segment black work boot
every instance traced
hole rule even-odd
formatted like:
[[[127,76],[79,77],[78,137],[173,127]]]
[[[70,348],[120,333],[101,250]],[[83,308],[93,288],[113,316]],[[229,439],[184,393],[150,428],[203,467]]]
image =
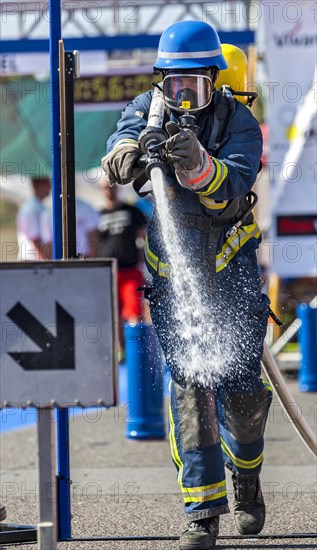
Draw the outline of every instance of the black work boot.
[[[180,550],[210,550],[215,548],[217,538],[219,531],[219,516],[193,521],[192,521],[184,533],[180,536]]]
[[[234,510],[235,523],[239,532],[243,535],[254,535],[260,533],[265,523],[265,505],[261,489],[259,475],[247,476],[239,476],[233,473],[234,495],[235,499]]]

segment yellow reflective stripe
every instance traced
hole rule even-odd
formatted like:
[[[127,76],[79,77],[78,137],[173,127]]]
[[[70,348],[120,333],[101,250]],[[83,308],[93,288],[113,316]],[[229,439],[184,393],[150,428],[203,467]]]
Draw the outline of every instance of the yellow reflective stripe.
[[[224,201],[219,203],[216,203],[213,199],[201,196],[200,195],[199,199],[202,204],[210,209],[216,210],[225,208],[227,205],[228,201]]]
[[[247,226],[242,226],[234,236],[235,237],[228,238],[224,244],[220,253],[217,254],[216,259],[216,272],[218,272],[225,268],[233,257],[250,238],[254,237],[259,239],[261,232],[256,222]]]
[[[158,257],[150,250],[148,241],[148,237],[146,234],[145,247],[145,248],[148,254],[155,263],[158,264]]]
[[[157,265],[153,262],[152,262],[148,256],[147,251],[145,248],[145,258],[149,265],[157,272]]]
[[[265,380],[266,379],[261,378],[262,382],[267,389],[272,392],[273,390],[272,386],[270,385],[269,381]]]
[[[211,193],[214,186],[214,182],[218,180],[221,172],[221,168],[220,164],[216,162],[216,159],[214,159],[215,166],[216,170],[214,177],[207,190],[199,192],[198,190],[197,193],[200,196],[207,196]]]
[[[165,263],[161,262],[159,262],[159,266],[158,273],[160,276],[168,278],[169,276],[169,265]]]
[[[173,418],[172,409],[170,404],[169,406],[169,416],[170,428],[169,435],[171,452],[173,460],[179,469],[178,476],[178,482],[181,488],[182,488],[182,478],[183,468],[184,466],[179,455],[175,435],[175,426]]]
[[[226,485],[226,481],[224,479],[223,481],[208,485],[204,486],[194,487],[189,488],[183,487],[182,490],[184,492],[188,492],[190,493],[195,492],[214,491],[215,493],[215,490],[225,486]]]
[[[215,192],[220,186],[228,175],[228,169],[226,165],[222,162],[217,159],[213,158],[213,161],[216,167],[216,173],[214,177],[207,190],[200,192],[196,192],[201,196],[207,196]]]
[[[144,252],[146,260],[151,266],[160,276],[165,277],[169,277],[169,265],[165,263],[159,261],[158,257],[150,250],[148,241],[148,237],[146,236]]]
[[[220,164],[222,168],[219,178],[219,182],[218,180],[216,187],[211,191],[214,192],[221,186],[221,185],[228,175],[228,169],[226,165],[220,161],[219,161],[215,159],[213,160],[216,161],[216,164]],[[215,184],[215,181],[214,182]]]
[[[175,428],[172,413],[171,405],[169,403],[169,422],[170,426],[169,435],[170,446],[172,458],[175,463],[179,468],[181,467],[181,463],[180,458],[178,461],[178,453],[175,436]],[[169,391],[171,394],[172,388],[172,378],[169,383]]]
[[[148,237],[146,236],[144,251],[144,252],[146,259],[151,266],[155,271],[157,271],[158,263],[158,259],[151,251],[149,247],[148,241]]]
[[[114,149],[115,148],[119,145],[125,144],[126,143],[130,143],[137,146],[138,148],[138,141],[130,138],[124,138],[120,140],[114,145]]]
[[[225,491],[212,495],[208,496],[196,497],[184,497],[184,501],[185,503],[196,502],[203,502],[212,501],[223,497],[226,496],[227,492],[226,489]]]
[[[169,406],[169,417],[170,427],[169,434],[170,446],[172,458],[176,465],[180,468],[181,464],[177,457],[177,450],[174,430],[174,422],[173,422],[171,406]]]
[[[239,458],[234,455],[226,444],[222,437],[221,438],[221,445],[222,449],[224,452],[231,460],[237,467],[244,469],[253,469],[260,465],[263,461],[263,452],[255,459],[248,461]]]

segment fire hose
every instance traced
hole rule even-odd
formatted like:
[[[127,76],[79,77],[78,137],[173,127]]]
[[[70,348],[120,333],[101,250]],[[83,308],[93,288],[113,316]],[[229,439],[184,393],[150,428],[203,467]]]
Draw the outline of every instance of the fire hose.
[[[160,153],[160,149],[164,144],[167,137],[166,132],[162,129],[164,118],[164,100],[160,89],[158,86],[154,91],[149,116],[148,124],[145,130],[141,133],[139,143],[142,150],[146,159],[146,173],[148,178],[151,179],[155,188],[164,188],[166,168],[164,161]],[[275,391],[282,407],[291,421],[296,431],[313,456],[317,457],[317,437],[297,406],[295,401],[286,384],[272,354],[269,349],[266,343],[264,343],[264,351],[262,359],[262,369]],[[191,128],[195,129],[194,117],[186,113],[183,117],[183,127]]]
[[[275,390],[280,403],[288,416],[301,439],[315,457],[317,456],[317,439],[316,435],[311,428],[297,406],[295,401],[287,386],[277,365],[272,354],[265,342],[262,363],[262,367],[264,372],[272,386]]]

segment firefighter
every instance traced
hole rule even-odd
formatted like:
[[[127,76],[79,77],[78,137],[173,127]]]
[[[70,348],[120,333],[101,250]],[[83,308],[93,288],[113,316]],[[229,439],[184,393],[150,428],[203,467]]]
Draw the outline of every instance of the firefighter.
[[[176,298],[169,275],[168,259],[162,238],[156,210],[148,223],[145,256],[148,268],[153,277],[149,298],[152,318],[171,373],[170,444],[189,525],[180,538],[181,550],[214,548],[219,530],[219,516],[229,512],[225,476],[225,466],[231,470],[234,488],[234,511],[236,526],[241,534],[258,534],[265,522],[265,509],[259,477],[263,459],[263,436],[271,399],[271,388],[261,378],[260,366],[269,310],[269,299],[262,293],[256,256],[261,234],[250,208],[250,192],[258,173],[262,151],[262,137],[258,123],[247,106],[235,99],[229,89],[223,93],[215,89],[219,74],[228,68],[216,30],[206,22],[184,21],[171,25],[161,36],[154,71],[162,75],[161,87],[165,105],[164,124],[170,133],[164,148],[167,166],[166,187],[169,208],[179,232],[180,241],[187,263],[194,268],[203,299],[213,316],[213,326],[217,326],[218,343],[223,342],[225,365],[220,381],[206,386],[183,376],[177,360],[179,347],[186,353],[173,306]],[[144,170],[139,161],[143,151],[139,148],[139,136],[146,128],[153,91],[138,96],[124,111],[115,132],[108,140],[108,151],[102,162],[111,184],[124,184],[141,181]],[[185,111],[195,116],[195,131],[187,127],[177,131],[166,123],[178,124]],[[229,356],[226,352],[224,330],[228,334],[235,353]]]

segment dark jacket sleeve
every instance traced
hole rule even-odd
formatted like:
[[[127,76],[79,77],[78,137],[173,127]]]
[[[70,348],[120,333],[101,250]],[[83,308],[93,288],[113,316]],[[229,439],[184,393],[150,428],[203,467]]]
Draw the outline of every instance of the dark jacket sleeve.
[[[217,153],[217,158],[212,157],[216,170],[212,181],[203,188],[198,191],[199,195],[222,201],[231,199],[245,194],[250,191],[255,182],[260,165],[263,144],[262,135],[259,124],[248,108],[237,102],[236,110],[230,122],[227,130],[229,138]]]
[[[107,153],[109,153],[117,143],[132,142],[137,143],[141,131],[146,127],[148,116],[152,95],[152,91],[149,91],[136,97],[125,109],[122,113],[122,115],[117,125],[117,130],[109,138],[107,142]]]

